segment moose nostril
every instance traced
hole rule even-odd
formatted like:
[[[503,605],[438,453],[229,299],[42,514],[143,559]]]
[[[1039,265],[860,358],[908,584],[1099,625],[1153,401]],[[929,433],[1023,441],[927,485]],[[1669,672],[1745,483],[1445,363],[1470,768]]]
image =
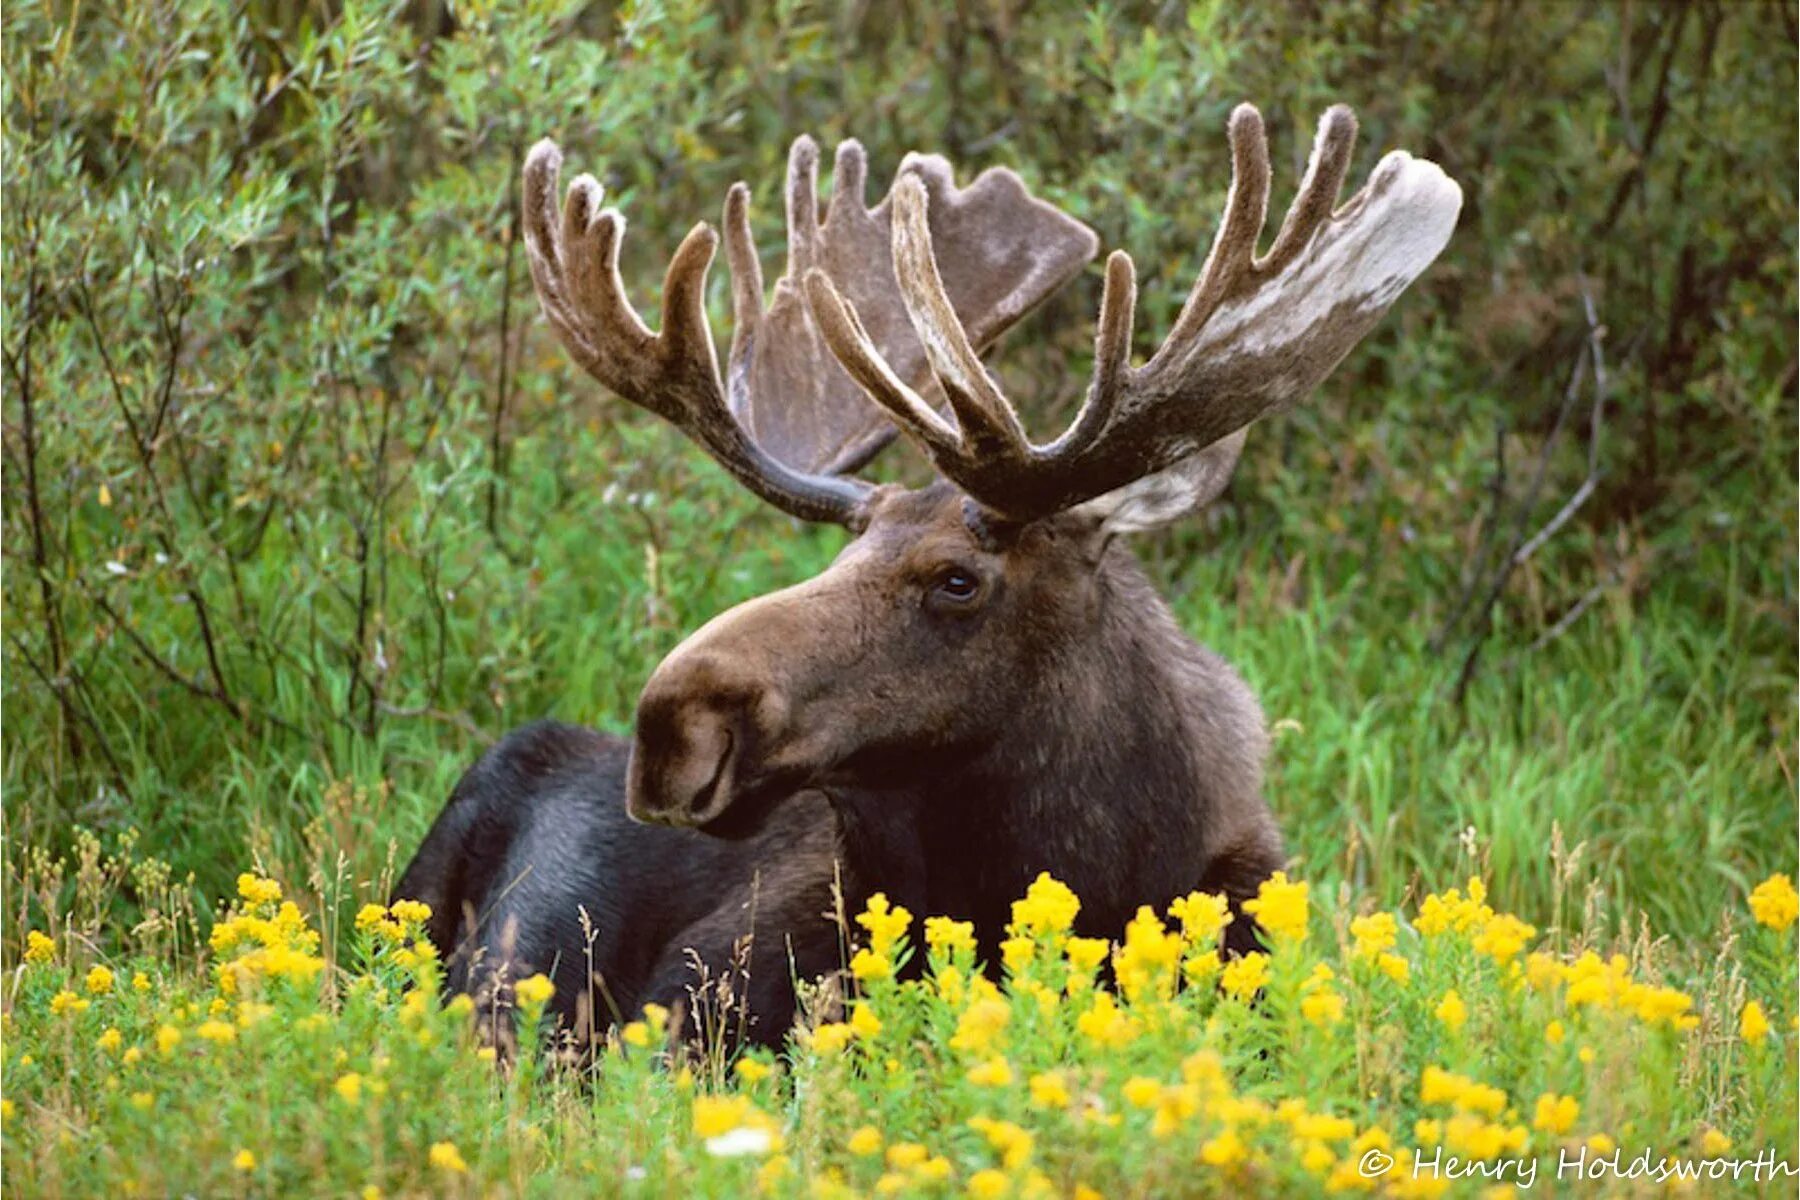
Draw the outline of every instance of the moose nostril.
[[[732,764],[737,741],[731,730],[727,728],[723,731],[724,745],[718,756],[711,775],[702,786],[689,797],[687,804],[689,818],[698,824],[716,814],[713,810],[722,791]]]

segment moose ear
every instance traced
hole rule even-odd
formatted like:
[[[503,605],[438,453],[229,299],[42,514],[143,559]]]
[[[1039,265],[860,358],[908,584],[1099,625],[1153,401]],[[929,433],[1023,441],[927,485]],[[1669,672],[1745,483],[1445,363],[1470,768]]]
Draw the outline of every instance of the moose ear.
[[[1206,506],[1225,489],[1237,465],[1248,431],[1240,429],[1217,442],[1181,459],[1162,471],[1141,478],[1080,505],[1076,511],[1093,517],[1107,535],[1140,532],[1175,522]]]

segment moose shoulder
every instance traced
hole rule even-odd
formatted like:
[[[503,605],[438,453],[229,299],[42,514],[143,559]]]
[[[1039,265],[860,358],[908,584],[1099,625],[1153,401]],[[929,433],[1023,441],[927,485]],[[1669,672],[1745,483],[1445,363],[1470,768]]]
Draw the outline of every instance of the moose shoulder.
[[[700,225],[676,250],[664,287],[661,332],[651,333],[625,299],[616,264],[623,222],[584,175],[557,210],[558,151],[543,142],[524,168],[527,244],[542,309],[573,357],[611,390],[675,423],[756,494],[794,517],[842,524],[855,536],[825,573],[721,614],[672,651],[644,687],[631,746],[563,726],[537,726],[503,742],[465,777],[399,887],[434,904],[433,938],[452,961],[452,983],[502,1003],[508,978],[555,970],[563,1019],[594,1027],[651,1001],[674,1005],[705,975],[737,977],[754,1039],[778,1042],[793,1018],[793,982],[841,963],[838,927],[827,918],[834,883],[852,905],[879,889],[915,910],[972,918],[990,955],[1011,902],[1040,870],[1067,881],[1083,899],[1081,929],[1113,936],[1134,910],[1200,888],[1241,901],[1281,863],[1281,838],[1260,790],[1265,722],[1250,690],[1223,661],[1182,633],[1118,535],[1181,519],[1223,490],[1251,423],[1303,400],[1445,245],[1461,194],[1436,166],[1390,153],[1360,193],[1333,211],[1354,143],[1355,122],[1341,106],[1325,115],[1298,195],[1267,254],[1255,253],[1270,190],[1266,141],[1256,111],[1244,105],[1231,118],[1234,182],[1212,251],[1169,337],[1142,367],[1129,363],[1135,272],[1123,252],[1108,260],[1088,401],[1061,438],[1033,445],[978,353],[1093,256],[1093,234],[995,170],[958,190],[943,159],[908,157],[888,199],[865,208],[861,149],[840,146],[828,213],[820,220],[813,144],[802,138],[789,159],[789,264],[766,309],[743,184],[725,202],[736,329],[722,379],[701,301],[717,235]],[[847,475],[899,431],[929,456],[941,479],[922,490],[870,486]],[[1242,950],[1255,935],[1240,917],[1227,945]]]

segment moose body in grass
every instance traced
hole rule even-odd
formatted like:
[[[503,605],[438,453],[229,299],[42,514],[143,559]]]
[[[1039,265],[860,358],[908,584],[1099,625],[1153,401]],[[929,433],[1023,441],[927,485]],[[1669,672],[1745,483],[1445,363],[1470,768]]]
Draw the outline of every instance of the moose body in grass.
[[[842,524],[853,539],[822,575],[724,612],[680,644],[646,683],[631,740],[545,722],[509,735],[465,775],[395,892],[431,904],[430,936],[449,962],[449,981],[505,1023],[510,981],[543,970],[557,984],[553,1008],[565,1027],[586,1039],[655,1002],[679,1011],[706,979],[731,983],[737,1012],[724,1032],[776,1044],[795,1020],[797,981],[823,977],[847,961],[839,914],[878,890],[915,911],[972,919],[990,961],[1011,901],[1046,870],[1081,896],[1080,931],[1115,937],[1134,911],[1200,889],[1240,902],[1283,862],[1282,838],[1260,791],[1266,725],[1253,693],[1223,660],[1184,635],[1118,535],[1175,521],[1214,498],[1229,479],[1249,424],[1303,400],[1448,242],[1461,192],[1435,165],[1391,152],[1356,197],[1334,209],[1355,141],[1355,119],[1340,106],[1323,117],[1300,191],[1268,252],[1257,255],[1271,179],[1259,115],[1244,105],[1230,119],[1234,180],[1213,249],[1170,335],[1143,366],[1129,361],[1136,283],[1128,255],[1107,261],[1091,384],[1073,425],[1052,443],[1033,445],[978,353],[1093,258],[1096,236],[997,169],[959,190],[943,158],[908,156],[887,199],[868,209],[860,147],[839,147],[829,208],[820,218],[814,143],[794,144],[787,187],[788,267],[766,309],[743,183],[730,190],[723,215],[736,329],[722,378],[702,302],[717,235],[698,225],[675,252],[663,289],[661,332],[650,332],[626,301],[616,262],[624,222],[583,175],[557,209],[558,149],[541,142],[523,168],[526,238],[538,299],[571,356],[610,390],[674,423],[758,496],[796,518]],[[898,430],[926,452],[940,479],[919,491],[850,478]],[[1227,928],[1227,953],[1255,944],[1243,916]]]

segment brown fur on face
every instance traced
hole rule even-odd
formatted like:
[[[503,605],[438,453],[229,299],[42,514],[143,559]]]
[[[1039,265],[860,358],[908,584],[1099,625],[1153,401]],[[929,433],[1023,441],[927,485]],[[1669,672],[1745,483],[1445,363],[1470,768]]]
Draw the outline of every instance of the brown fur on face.
[[[978,754],[1007,733],[1007,721],[1051,661],[1092,624],[1097,601],[1095,523],[1071,519],[1036,522],[1020,528],[991,524],[953,488],[940,484],[920,491],[885,488],[871,497],[866,527],[827,570],[809,581],[741,604],[704,626],[667,657],[643,689],[628,788],[630,812],[639,819],[700,826],[720,816],[738,797],[806,785],[889,786],[944,767],[946,758]]]
[[[1281,862],[1280,840],[1259,790],[1266,740],[1260,708],[1226,663],[1185,637],[1130,555],[1092,519],[1072,513],[1014,526],[986,515],[949,484],[919,490],[883,489],[869,506],[867,527],[828,570],[803,584],[742,604],[700,629],[663,662],[644,689],[627,781],[628,811],[640,820],[721,831],[743,811],[761,813],[797,787],[818,787],[847,811],[872,805],[904,816],[921,843],[927,909],[1004,922],[1004,907],[1043,869],[1075,886],[1095,929],[1115,935],[1138,903],[1164,903],[1209,878],[1253,887]]]

